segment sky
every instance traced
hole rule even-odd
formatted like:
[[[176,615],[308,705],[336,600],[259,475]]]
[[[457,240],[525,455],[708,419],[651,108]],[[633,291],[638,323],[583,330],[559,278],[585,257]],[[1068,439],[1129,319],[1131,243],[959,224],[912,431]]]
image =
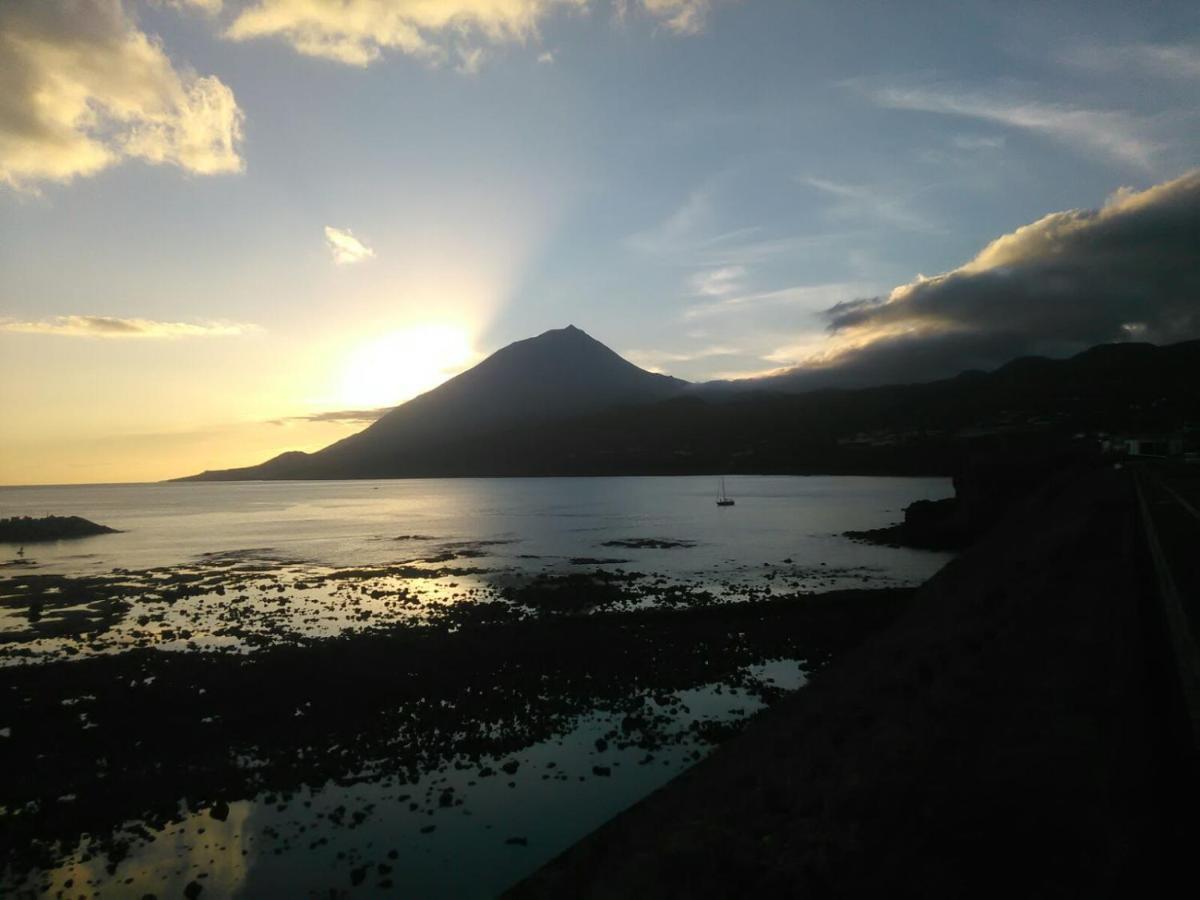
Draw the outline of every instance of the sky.
[[[641,366],[691,380],[749,377],[786,369],[845,384],[937,377],[1030,351],[1061,355],[1110,339],[1175,340],[1200,336],[1200,175],[1200,6],[1192,2],[891,2],[761,0],[0,0],[0,484],[145,481],[258,462],[285,449],[314,450],[362,427],[375,410],[413,397],[511,341],[573,323]]]

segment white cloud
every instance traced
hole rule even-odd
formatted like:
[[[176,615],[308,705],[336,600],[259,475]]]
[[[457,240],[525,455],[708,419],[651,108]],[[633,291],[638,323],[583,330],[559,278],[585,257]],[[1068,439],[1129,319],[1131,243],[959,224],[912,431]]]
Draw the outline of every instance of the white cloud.
[[[229,87],[217,78],[175,68],[157,39],[143,32],[127,14],[120,0],[91,0],[85,4],[67,0],[5,0],[0,6],[0,183],[24,189],[43,181],[64,181],[98,172],[128,158],[175,165],[199,175],[241,171],[243,165],[239,152],[243,116]]]
[[[826,342],[826,336],[821,333],[813,333],[808,335],[806,340],[797,341],[778,347],[763,355],[763,359],[773,363],[780,367],[794,367],[804,360],[810,358],[822,349]]]
[[[768,260],[803,253],[832,252],[830,248],[862,234],[860,230],[772,236],[767,226],[755,224],[732,228],[720,228],[726,218],[727,199],[737,194],[728,184],[734,175],[728,171],[710,177],[689,193],[680,206],[659,222],[625,237],[625,246],[638,253],[667,258],[673,262],[694,269],[751,268]]]
[[[1091,109],[1066,105],[977,94],[964,94],[934,89],[884,88],[868,92],[877,104],[888,108],[946,114],[987,121],[1042,134],[1059,141],[1147,170],[1152,170],[1159,146],[1146,136],[1144,123],[1122,111]]]
[[[467,75],[476,75],[480,70],[487,57],[486,51],[481,47],[474,47],[470,48],[459,48],[459,62],[455,67],[458,72]]]
[[[285,39],[297,52],[362,67],[378,59],[384,51],[395,51],[437,63],[458,59],[461,68],[473,51],[487,44],[536,42],[539,23],[556,10],[583,10],[588,0],[374,0],[343,0],[337,3],[324,3],[311,0],[258,0],[241,11],[227,29],[227,36],[235,40],[275,37]]]
[[[684,314],[684,318],[690,320],[741,311],[747,308],[774,305],[794,306],[801,310],[814,311],[825,308],[847,296],[860,296],[875,289],[873,285],[855,282],[832,282],[822,284],[800,285],[781,289],[734,295],[711,302],[692,306]]]
[[[711,0],[642,0],[642,5],[649,14],[659,19],[671,30],[679,34],[693,35],[701,32],[705,27],[707,16],[711,9]]]
[[[80,337],[143,339],[153,338],[207,337],[214,336],[237,336],[260,330],[254,325],[221,321],[211,322],[172,322],[133,318],[79,315],[66,315],[37,320],[0,319],[0,332]]]
[[[878,188],[812,177],[800,178],[801,183],[834,198],[838,201],[830,210],[833,215],[845,218],[864,218],[878,221],[902,229],[920,231],[938,230],[926,219],[909,209],[904,200]]]
[[[357,263],[373,257],[375,252],[365,245],[348,229],[340,229],[329,226],[325,226],[324,230],[327,246],[332,254],[335,264],[344,265]]]
[[[661,366],[668,363],[681,363],[726,356],[736,356],[742,353],[741,348],[725,345],[713,345],[700,348],[692,351],[674,352],[632,349],[622,352],[623,356],[649,371],[662,372]]]
[[[224,34],[237,41],[264,38],[283,39],[299,53],[362,67],[377,61],[386,52],[397,52],[437,64],[452,64],[462,72],[473,74],[486,59],[486,47],[504,44],[536,44],[540,39],[540,25],[557,12],[585,12],[597,6],[608,6],[619,20],[626,18],[627,0],[488,0],[340,0],[331,3],[318,0],[255,0],[238,12]],[[703,30],[713,0],[637,0],[645,13],[674,33],[693,36]],[[553,53],[539,53],[538,62],[553,63]]]
[[[709,185],[692,191],[682,205],[657,225],[632,235],[626,241],[631,248],[648,254],[665,255],[691,251],[712,242],[711,231],[716,220],[713,205],[713,190]]]
[[[1067,64],[1094,71],[1112,72],[1127,69],[1132,69],[1166,78],[1191,79],[1200,78],[1200,45],[1190,44],[1161,44],[1140,43],[1117,46],[1085,45],[1073,48],[1060,57]]]
[[[691,278],[691,285],[694,293],[699,296],[712,297],[719,297],[738,292],[741,288],[741,283],[746,274],[745,266],[733,265],[710,270],[698,273]]]

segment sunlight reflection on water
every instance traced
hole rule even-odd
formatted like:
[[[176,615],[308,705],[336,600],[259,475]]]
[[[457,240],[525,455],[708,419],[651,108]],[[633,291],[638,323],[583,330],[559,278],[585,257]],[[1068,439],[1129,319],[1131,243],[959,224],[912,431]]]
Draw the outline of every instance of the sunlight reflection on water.
[[[715,507],[715,479],[703,477],[658,477],[387,480],[383,481],[214,483],[39,487],[0,487],[0,515],[80,515],[123,531],[119,534],[28,547],[40,570],[68,574],[175,565],[195,561],[201,554],[267,548],[274,557],[331,566],[376,565],[421,555],[420,540],[394,540],[415,535],[439,541],[513,540],[490,548],[493,560],[516,563],[533,558],[559,564],[579,556],[623,556],[651,571],[692,573],[734,561],[751,564],[791,557],[824,560],[837,567],[857,564],[870,557],[919,580],[927,575],[926,555],[860,546],[836,537],[843,531],[879,527],[898,520],[907,503],[952,495],[949,478],[737,476],[726,479],[737,507]],[[660,550],[605,548],[606,541],[644,537],[688,538],[698,543],[686,553]]]
[[[952,493],[948,480],[899,478],[736,477],[726,480],[738,506],[716,508],[711,478],[460,480],[0,488],[0,515],[80,514],[125,532],[28,548],[27,565],[0,569],[0,663],[36,664],[39,659],[119,654],[135,646],[187,652],[222,648],[245,652],[280,643],[435,621],[448,634],[465,625],[488,627],[488,616],[575,614],[572,608],[554,608],[569,597],[576,574],[597,590],[599,608],[613,613],[660,605],[669,609],[787,594],[916,584],[929,577],[949,557],[931,553],[857,544],[839,535],[896,521],[914,499],[935,499]],[[229,815],[223,822],[202,807],[146,833],[136,821],[101,836],[107,849],[89,858],[89,839],[51,870],[32,874],[26,885],[76,893],[85,886],[105,894],[179,896],[193,880],[207,896],[303,895],[315,889],[422,896],[490,897],[699,759],[734,726],[781,692],[800,687],[808,664],[797,658],[765,659],[656,690],[658,642],[640,671],[622,671],[615,693],[589,695],[586,673],[571,704],[554,693],[562,686],[514,681],[503,701],[536,713],[519,723],[516,706],[488,708],[463,726],[496,729],[494,746],[516,746],[511,734],[527,746],[500,757],[453,757],[464,752],[462,741],[448,734],[449,759],[401,774],[362,771],[359,779],[291,781],[278,797],[256,787],[229,798]],[[568,593],[534,600],[516,588],[567,576]],[[737,646],[745,625],[724,625],[704,633],[714,641],[723,633]],[[253,747],[239,747],[235,769],[256,770]],[[113,839],[129,849],[111,873]],[[264,762],[258,785],[268,784],[278,760]],[[222,707],[199,727],[222,729]],[[470,682],[461,699],[496,688]],[[653,719],[653,739],[629,723]],[[554,727],[538,730],[542,703]],[[127,689],[134,699],[143,688],[136,675]],[[87,703],[75,726],[89,731]]]

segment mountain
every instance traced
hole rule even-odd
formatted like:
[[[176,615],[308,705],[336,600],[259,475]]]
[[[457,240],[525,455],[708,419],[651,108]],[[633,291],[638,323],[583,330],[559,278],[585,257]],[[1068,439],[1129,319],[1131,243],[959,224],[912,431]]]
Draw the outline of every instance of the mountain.
[[[738,390],[709,391],[639,369],[571,327],[512,345],[442,386],[396,409],[367,429],[316,454],[288,453],[257,467],[205,473],[194,479],[338,478],[384,476],[755,473],[951,474],[975,450],[1026,443],[1068,442],[1079,433],[1172,431],[1200,425],[1200,340],[1171,345],[1113,344],[1098,346],[1069,359],[1021,358],[990,372],[973,371],[929,383],[791,393],[761,382],[745,381]]]
[[[403,474],[434,448],[474,438],[500,426],[537,429],[554,420],[597,412],[613,407],[650,404],[678,395],[690,386],[684,381],[642,370],[571,324],[506,346],[464,373],[392,410],[364,430],[315,453],[287,452],[255,467],[205,472],[188,480],[225,480],[363,477]]]

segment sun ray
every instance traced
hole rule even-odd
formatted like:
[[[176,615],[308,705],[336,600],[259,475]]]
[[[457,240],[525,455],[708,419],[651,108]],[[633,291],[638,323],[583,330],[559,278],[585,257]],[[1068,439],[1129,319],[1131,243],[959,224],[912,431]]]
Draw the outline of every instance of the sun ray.
[[[383,406],[397,404],[431,389],[468,366],[478,358],[468,331],[461,326],[445,323],[432,323],[408,327],[371,340],[355,348],[346,364],[342,374],[340,400],[347,405]]]

